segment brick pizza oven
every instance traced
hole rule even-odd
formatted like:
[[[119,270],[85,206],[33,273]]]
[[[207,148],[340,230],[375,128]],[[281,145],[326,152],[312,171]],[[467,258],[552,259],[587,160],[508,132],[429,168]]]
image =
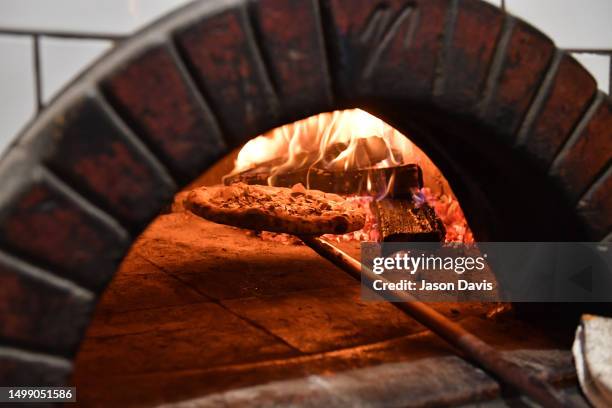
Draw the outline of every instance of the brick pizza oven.
[[[17,384],[65,384],[97,301],[136,238],[173,199],[174,194],[239,145],[273,128],[322,112],[359,107],[370,112],[406,134],[437,164],[452,186],[478,241],[610,241],[612,226],[612,172],[611,167],[612,99],[598,90],[594,79],[580,64],[534,27],[480,0],[411,0],[407,1],[325,0],[261,0],[257,1],[219,0],[195,3],[170,14],[125,41],[78,78],[33,121],[0,159],[0,319],[0,380]]]

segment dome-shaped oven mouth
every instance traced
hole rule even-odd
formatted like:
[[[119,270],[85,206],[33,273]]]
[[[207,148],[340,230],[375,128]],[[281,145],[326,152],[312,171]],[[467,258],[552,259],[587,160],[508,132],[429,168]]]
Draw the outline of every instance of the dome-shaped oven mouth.
[[[471,240],[467,225],[477,241],[609,241],[612,234],[610,144],[612,100],[598,89],[592,76],[569,54],[529,24],[482,0],[423,0],[372,2],[368,0],[212,0],[192,2],[121,42],[43,108],[0,159],[0,383],[10,385],[67,385],[74,367],[82,401],[95,405],[152,404],[312,373],[333,372],[387,362],[449,353],[448,349],[390,304],[360,302],[359,286],[304,246],[287,245],[176,212],[163,213],[183,186],[216,169],[216,183],[257,174],[273,185],[296,172],[306,188],[331,174],[331,188],[370,210],[370,216],[404,228],[408,217],[382,217],[386,214],[410,214],[432,240],[443,240],[439,220],[448,240]],[[440,312],[508,348],[563,347],[564,335],[491,307],[440,305]],[[482,388],[473,387],[457,403],[500,394],[498,385],[479,371]],[[555,305],[555,321],[568,325],[583,305],[573,304],[565,308]],[[334,244],[346,251],[372,237],[369,230],[356,237],[341,236]],[[441,196],[432,180],[441,174],[449,186]],[[307,138],[301,136],[319,127],[325,130]],[[378,238],[398,235],[391,227]],[[553,353],[552,363],[568,361]],[[376,205],[396,200],[402,205]]]

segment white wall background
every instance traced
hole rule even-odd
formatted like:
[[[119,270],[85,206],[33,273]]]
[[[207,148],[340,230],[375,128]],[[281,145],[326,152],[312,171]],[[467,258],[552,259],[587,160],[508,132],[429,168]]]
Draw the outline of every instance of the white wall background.
[[[158,17],[190,1],[189,0],[0,0],[0,102],[0,153],[4,150],[26,123],[34,117],[39,109],[47,103],[73,78],[103,53],[113,47],[115,42],[127,36]],[[612,42],[612,0],[486,0],[532,23],[551,37],[559,47],[571,51],[596,78],[601,89],[610,93]]]

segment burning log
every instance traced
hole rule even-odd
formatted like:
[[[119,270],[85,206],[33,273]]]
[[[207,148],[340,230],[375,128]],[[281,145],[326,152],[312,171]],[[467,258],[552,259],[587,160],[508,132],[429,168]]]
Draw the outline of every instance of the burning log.
[[[300,146],[294,153],[289,154],[289,149],[278,157],[258,163],[253,163],[250,167],[225,177],[222,182],[226,185],[237,183],[268,185],[280,187],[289,187],[300,183],[310,188],[332,193],[348,195],[377,196],[386,195],[411,197],[411,190],[423,187],[423,176],[420,167],[415,164],[411,164],[388,167],[383,167],[381,163],[397,163],[403,160],[403,153],[394,146],[390,146],[390,141],[380,136],[359,137],[350,142],[334,142],[322,147],[323,151],[316,149],[312,150],[312,146]],[[315,139],[321,135],[313,135]],[[390,185],[393,189],[389,190]]]
[[[382,241],[389,242],[443,242],[444,240],[446,231],[443,223],[437,216],[434,210],[426,204],[418,206],[410,200],[400,199],[385,199],[380,201],[375,201],[371,203],[371,207],[376,217]]]
[[[419,189],[423,187],[423,176],[420,167],[414,163],[395,167],[340,170],[326,170],[312,167],[294,170],[272,176],[270,181],[273,186],[290,187],[299,183],[307,185],[310,189],[314,189],[337,194],[352,195],[381,195],[388,191],[391,197],[411,198],[411,189]],[[240,182],[248,184],[256,184],[267,185],[270,177],[273,164],[268,162],[242,172],[224,177],[223,184],[228,185]]]

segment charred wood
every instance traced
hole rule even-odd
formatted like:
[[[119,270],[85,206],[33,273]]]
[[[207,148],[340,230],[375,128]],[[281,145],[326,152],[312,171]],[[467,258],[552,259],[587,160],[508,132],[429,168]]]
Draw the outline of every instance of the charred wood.
[[[446,231],[443,223],[437,216],[432,208],[426,204],[418,206],[410,200],[400,199],[383,199],[385,200],[375,201],[371,203],[372,210],[376,217],[382,240],[386,242],[440,242],[444,241]]]
[[[410,199],[413,189],[419,189],[423,187],[423,176],[420,167],[415,164],[411,164],[394,167],[339,170],[326,170],[312,167],[294,170],[272,176],[273,163],[268,162],[242,172],[224,177],[223,181],[225,185],[241,182],[248,184],[257,184],[290,187],[300,182],[309,188],[337,194],[375,195],[383,195],[387,193],[391,197]]]

